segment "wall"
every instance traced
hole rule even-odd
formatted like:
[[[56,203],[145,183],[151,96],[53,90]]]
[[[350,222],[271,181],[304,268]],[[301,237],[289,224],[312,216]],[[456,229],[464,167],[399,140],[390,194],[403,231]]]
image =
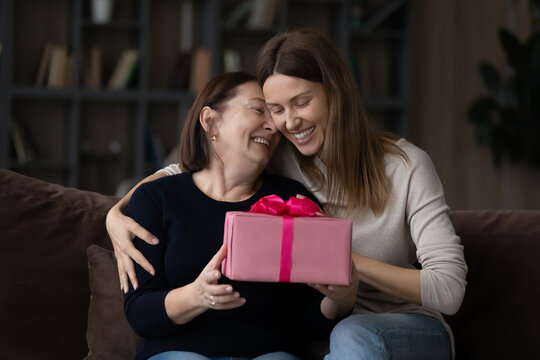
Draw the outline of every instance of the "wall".
[[[415,0],[413,7],[413,94],[411,134],[412,141],[429,153],[435,164],[446,192],[447,200],[452,209],[540,209],[540,170],[527,168],[521,165],[508,165],[499,170],[494,168],[488,148],[480,148],[473,142],[473,127],[465,121],[467,108],[476,97],[484,92],[484,88],[478,76],[477,66],[480,61],[489,60],[502,71],[505,59],[497,37],[498,28],[512,23],[522,40],[527,36],[530,26],[526,0]],[[515,6],[514,11],[510,6],[512,2]]]

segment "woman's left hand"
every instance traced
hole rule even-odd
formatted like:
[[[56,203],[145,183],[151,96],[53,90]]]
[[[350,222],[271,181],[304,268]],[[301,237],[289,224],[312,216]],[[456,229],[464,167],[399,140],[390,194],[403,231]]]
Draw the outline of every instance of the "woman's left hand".
[[[353,262],[351,260],[351,280],[349,285],[334,285],[308,284],[322,293],[325,297],[321,305],[321,309],[324,315],[329,319],[333,319],[347,315],[353,309],[356,299],[359,282],[359,278]]]

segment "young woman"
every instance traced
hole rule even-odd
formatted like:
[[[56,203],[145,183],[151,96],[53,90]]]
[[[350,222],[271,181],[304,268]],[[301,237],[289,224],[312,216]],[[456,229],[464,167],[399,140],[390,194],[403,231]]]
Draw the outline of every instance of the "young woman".
[[[450,359],[453,355],[453,340],[451,330],[440,313],[453,314],[459,309],[465,292],[467,267],[464,260],[463,249],[450,221],[442,187],[433,165],[427,154],[404,139],[374,130],[360,102],[356,84],[345,62],[333,45],[321,35],[308,31],[293,31],[273,37],[265,46],[258,57],[257,73],[273,122],[288,141],[278,148],[271,162],[274,171],[303,183],[312,191],[330,214],[347,217],[353,221],[353,259],[360,283],[353,315],[341,321],[331,333],[328,360],[359,359]],[[122,215],[121,208],[129,200],[127,196],[108,214],[107,225],[118,255],[124,261],[119,270],[123,283],[128,283],[126,274],[132,274],[130,257],[150,270],[150,265],[133,251],[130,241],[134,233],[142,235],[150,243],[154,237]],[[154,176],[168,175],[179,171],[178,166],[172,165]]]
[[[262,91],[254,76],[243,73],[228,73],[212,79],[195,101],[186,120],[182,135],[181,166],[183,173],[143,184],[134,192],[128,207],[128,215],[159,237],[160,242],[153,247],[136,237],[135,246],[155,267],[154,277],[137,265],[136,273],[140,283],[137,289],[130,288],[125,297],[125,311],[127,319],[141,339],[135,359],[170,360],[221,359],[298,360],[293,354],[304,341],[328,335],[336,320],[353,310],[358,280],[347,286],[336,286],[327,291],[327,296],[304,284],[238,282],[222,277],[219,269],[227,251],[222,244],[226,211],[247,211],[260,197],[276,194],[285,199],[300,194],[316,199],[298,182],[282,177],[262,173],[281,138],[267,112]]]

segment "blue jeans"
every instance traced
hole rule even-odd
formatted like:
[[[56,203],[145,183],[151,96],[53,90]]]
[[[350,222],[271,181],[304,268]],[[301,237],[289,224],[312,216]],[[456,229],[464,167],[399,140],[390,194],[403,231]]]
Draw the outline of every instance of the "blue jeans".
[[[448,332],[438,319],[428,316],[417,314],[358,314],[349,316],[338,323],[334,328],[330,336],[330,353],[325,356],[324,360],[360,360],[364,359],[375,360],[397,359],[432,360],[447,360],[452,358],[450,339]]]
[[[164,353],[156,354],[147,360],[301,360],[295,356],[288,353],[283,352],[279,352],[269,353],[253,358],[243,357],[219,356],[214,356],[208,357],[195,353],[191,352],[175,351],[169,351]]]

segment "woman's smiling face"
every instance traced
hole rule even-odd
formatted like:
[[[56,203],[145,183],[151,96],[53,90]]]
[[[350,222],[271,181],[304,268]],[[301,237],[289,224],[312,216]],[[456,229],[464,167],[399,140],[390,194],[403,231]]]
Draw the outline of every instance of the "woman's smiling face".
[[[263,90],[267,105],[274,123],[281,133],[304,155],[308,156],[320,153],[324,144],[329,115],[327,98],[324,88],[321,83],[313,82],[299,78],[276,73],[267,78],[263,86]]]
[[[222,160],[232,163],[240,163],[266,165],[269,161],[279,141],[280,136],[270,118],[260,86],[254,81],[240,85],[236,90],[236,95],[227,102],[218,122],[217,127],[219,134],[215,143],[216,151]]]

